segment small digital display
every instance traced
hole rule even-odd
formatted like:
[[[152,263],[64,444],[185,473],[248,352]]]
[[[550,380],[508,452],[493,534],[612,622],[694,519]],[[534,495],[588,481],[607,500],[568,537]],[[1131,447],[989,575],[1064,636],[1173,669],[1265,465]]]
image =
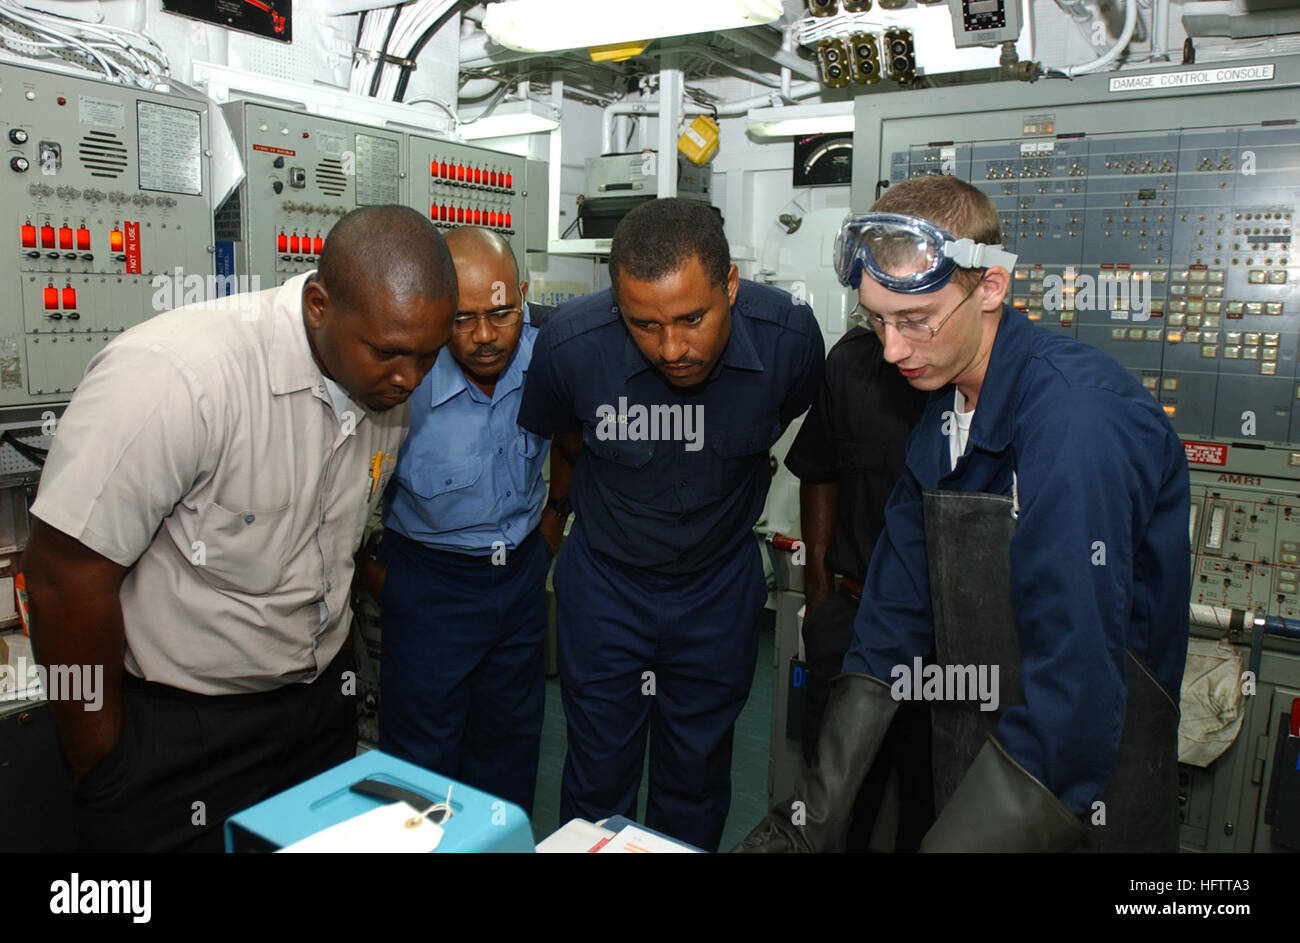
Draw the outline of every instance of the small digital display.
[[[999,11],[1000,0],[973,0],[969,4],[969,11],[974,14],[993,13]]]

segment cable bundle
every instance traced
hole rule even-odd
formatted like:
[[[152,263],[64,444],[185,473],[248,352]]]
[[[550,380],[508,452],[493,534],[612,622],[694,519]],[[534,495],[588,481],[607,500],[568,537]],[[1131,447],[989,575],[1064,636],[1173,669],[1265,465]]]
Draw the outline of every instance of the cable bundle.
[[[21,57],[36,59],[57,59],[103,75],[108,80],[151,89],[168,76],[169,64],[165,52],[153,39],[132,30],[103,23],[89,23],[69,17],[28,8],[12,0],[0,0],[0,46]]]
[[[413,0],[391,7],[363,12],[360,21],[349,90],[356,94],[397,101],[403,100],[414,62],[426,44],[462,5],[462,0]]]

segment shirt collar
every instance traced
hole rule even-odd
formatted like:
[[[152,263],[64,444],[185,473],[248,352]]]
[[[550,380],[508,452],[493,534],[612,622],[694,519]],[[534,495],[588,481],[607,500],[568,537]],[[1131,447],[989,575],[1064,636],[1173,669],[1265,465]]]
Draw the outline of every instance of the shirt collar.
[[[304,286],[314,271],[293,277],[274,291],[271,333],[268,349],[268,366],[271,392],[277,395],[323,386],[323,376],[312,356],[305,329],[301,297]]]
[[[765,368],[754,344],[748,316],[749,302],[743,281],[736,302],[730,310],[730,336],[721,358],[708,379],[714,379],[722,366],[761,372]],[[624,378],[629,380],[634,376],[653,367],[641,352],[626,327],[618,307],[616,303],[611,308],[624,327],[625,341],[623,355]]]
[[[1004,306],[980,392],[969,438],[980,448],[994,453],[1004,451],[1010,444],[1014,415],[1012,400],[1028,361],[1034,326],[1024,314],[1009,306]]]

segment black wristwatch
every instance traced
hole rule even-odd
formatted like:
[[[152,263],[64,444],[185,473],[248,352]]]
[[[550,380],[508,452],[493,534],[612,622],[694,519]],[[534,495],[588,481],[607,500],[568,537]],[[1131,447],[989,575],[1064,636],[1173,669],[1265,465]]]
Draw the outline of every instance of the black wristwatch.
[[[572,514],[573,509],[571,500],[567,496],[560,498],[550,498],[546,504],[546,508],[556,512],[563,518],[566,519]]]

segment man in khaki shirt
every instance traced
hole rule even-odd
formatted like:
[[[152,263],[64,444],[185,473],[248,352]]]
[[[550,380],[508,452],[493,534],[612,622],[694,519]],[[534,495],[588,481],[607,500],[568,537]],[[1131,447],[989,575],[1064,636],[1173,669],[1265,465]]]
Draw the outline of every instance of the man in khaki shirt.
[[[295,277],[277,288],[177,309],[129,330],[92,361],[58,428],[32,512],[36,519],[24,559],[36,651],[45,665],[104,665],[102,711],[75,700],[51,704],[73,777],[79,840],[86,849],[220,850],[222,824],[228,815],[349,758],[355,752],[355,683],[347,640],[353,561],[367,518],[380,500],[408,426],[409,397],[450,337],[457,297],[454,269],[440,234],[418,212],[402,207],[370,207],[350,213],[330,232],[317,272]]]

